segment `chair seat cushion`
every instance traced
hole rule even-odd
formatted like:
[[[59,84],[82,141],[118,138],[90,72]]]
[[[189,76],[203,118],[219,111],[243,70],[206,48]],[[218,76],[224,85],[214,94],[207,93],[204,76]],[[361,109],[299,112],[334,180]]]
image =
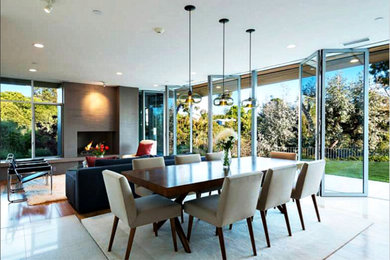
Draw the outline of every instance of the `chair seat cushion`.
[[[141,186],[136,186],[135,191],[136,194],[142,197],[151,195],[154,193],[148,189],[145,188]]]
[[[219,199],[220,195],[211,195],[213,196],[209,196],[189,201],[184,204],[184,208],[185,212],[195,217],[205,221],[216,226],[219,226],[219,223],[217,223],[217,212]]]
[[[131,225],[131,227],[135,227],[160,221],[168,219],[177,217],[181,215],[181,205],[166,198],[156,194],[152,195],[135,199],[136,206],[137,210],[137,215],[135,221]]]

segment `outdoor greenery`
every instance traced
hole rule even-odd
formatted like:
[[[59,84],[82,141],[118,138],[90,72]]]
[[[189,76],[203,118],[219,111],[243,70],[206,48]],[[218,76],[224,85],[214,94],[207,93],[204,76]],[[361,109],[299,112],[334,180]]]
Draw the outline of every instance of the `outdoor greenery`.
[[[328,153],[325,155],[328,159],[327,174],[341,175],[352,177],[360,177],[362,170],[361,164],[363,151],[363,104],[364,100],[363,81],[361,75],[353,81],[344,76],[342,72],[338,72],[326,77],[326,93],[325,102],[326,120],[325,124],[326,130],[325,140]],[[389,141],[389,97],[387,96],[386,75],[382,70],[387,68],[382,63],[371,66],[372,81],[369,90],[369,146],[370,154],[369,179],[374,180],[389,181],[388,155]],[[267,156],[271,150],[296,151],[298,142],[298,108],[296,104],[291,104],[280,98],[272,98],[267,102],[262,104],[258,110],[257,123],[258,154],[262,156]],[[302,120],[302,147],[306,152],[307,158],[314,158],[314,147],[315,141],[314,137],[316,120],[315,91],[314,79],[308,79],[303,87]],[[208,111],[202,110],[199,117],[193,117],[193,152],[204,154],[207,152]],[[213,115],[213,141],[216,135],[226,128],[238,129],[237,123],[238,107],[234,105],[226,108],[223,114]],[[189,118],[188,109],[181,108],[182,113],[178,112],[177,117],[177,133],[178,153],[189,151]],[[241,109],[241,156],[247,156],[251,154],[251,110]],[[348,150],[348,153],[338,154],[336,158],[330,153],[341,149]],[[232,155],[237,157],[237,145],[233,149]],[[213,151],[218,150],[214,143]]]
[[[21,93],[17,91],[5,91],[1,93],[0,133],[1,131],[0,159],[5,159],[8,153],[14,153],[16,158],[26,158],[31,157],[31,142],[32,120],[32,113],[31,98],[25,96]],[[35,129],[35,137],[36,157],[58,155],[57,147],[58,123],[58,111],[57,106],[49,105],[43,105],[34,104],[36,122]],[[34,92],[34,102],[57,102],[57,92],[49,88],[36,88]],[[11,100],[24,102],[7,102]]]

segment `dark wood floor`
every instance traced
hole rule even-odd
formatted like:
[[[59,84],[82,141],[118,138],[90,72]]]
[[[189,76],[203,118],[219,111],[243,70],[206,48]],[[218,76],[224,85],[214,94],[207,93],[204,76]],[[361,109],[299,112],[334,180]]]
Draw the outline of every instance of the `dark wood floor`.
[[[62,201],[32,206],[28,206],[27,202],[13,203],[9,203],[7,199],[7,189],[6,182],[2,181],[4,182],[0,182],[0,192],[1,196],[0,200],[1,208],[0,207],[1,228],[7,227],[16,226],[29,223],[46,219],[57,218],[74,214],[80,219],[104,213],[109,212],[109,210],[102,211],[81,215],[77,213],[67,201]]]

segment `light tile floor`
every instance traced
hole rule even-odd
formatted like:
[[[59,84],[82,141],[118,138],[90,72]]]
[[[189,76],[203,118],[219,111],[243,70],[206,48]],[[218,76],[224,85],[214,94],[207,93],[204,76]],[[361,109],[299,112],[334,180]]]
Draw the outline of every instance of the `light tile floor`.
[[[63,217],[33,222],[20,223],[16,226],[8,226],[1,229],[1,259],[105,259],[105,257],[98,247],[76,217],[74,215],[66,217]],[[356,216],[360,216],[373,222],[374,224],[329,256],[328,259],[389,259],[389,200],[370,198],[318,198],[318,203],[320,208],[329,208]]]

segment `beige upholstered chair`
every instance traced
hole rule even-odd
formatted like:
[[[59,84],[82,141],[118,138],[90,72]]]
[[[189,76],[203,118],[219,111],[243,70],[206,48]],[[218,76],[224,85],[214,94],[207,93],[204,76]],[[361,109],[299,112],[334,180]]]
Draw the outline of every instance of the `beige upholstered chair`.
[[[297,160],[297,155],[296,153],[280,152],[273,151],[270,153],[270,157],[273,158],[279,159],[292,160]]]
[[[294,183],[297,166],[293,164],[293,166],[282,167],[278,168],[270,169],[266,172],[265,179],[262,187],[257,205],[257,208],[260,212],[262,220],[268,247],[270,247],[270,242],[269,238],[267,225],[266,220],[266,214],[267,210],[272,208],[277,207],[281,210],[284,215],[289,236],[291,236],[291,231],[288,217],[287,208],[285,204],[290,200],[291,192]]]
[[[153,140],[141,140],[140,143],[145,143],[145,144],[149,143],[153,143],[152,150],[151,148],[151,153],[149,154],[153,155],[157,155],[157,141]],[[121,156],[122,159],[127,158],[132,158],[137,157],[136,154],[126,154]]]
[[[215,161],[222,160],[223,154],[223,152],[217,152],[213,153],[206,153],[206,157],[205,155],[206,161]]]
[[[324,160],[319,160],[317,161],[307,162],[303,164],[302,170],[299,175],[295,186],[292,191],[291,196],[296,202],[297,207],[301,223],[302,229],[305,230],[305,227],[301,207],[300,203],[300,199],[310,196],[312,197],[313,202],[317,217],[318,221],[321,222],[318,208],[316,200],[316,193],[318,192],[321,181],[324,174],[325,168],[325,164],[326,164]]]
[[[133,170],[139,170],[151,168],[165,167],[165,163],[163,157],[154,157],[156,158],[151,158],[133,159],[132,164]],[[135,193],[140,196],[147,196],[153,194],[153,192],[143,187],[136,184],[135,185]]]
[[[216,226],[218,235],[223,259],[226,259],[226,255],[222,227],[233,223],[240,220],[246,219],[251,239],[252,247],[254,255],[256,255],[256,251],[255,242],[253,234],[251,218],[254,214],[256,210],[256,206],[260,189],[262,174],[261,172],[256,172],[252,173],[244,174],[234,176],[226,177],[224,181],[221,195],[214,195],[189,201],[184,204],[184,209],[190,216],[189,221],[187,238],[190,240],[193,218],[196,217],[209,223]]]
[[[131,249],[137,227],[152,223],[170,219],[172,237],[175,251],[177,251],[177,247],[175,225],[175,218],[180,215],[181,207],[180,205],[168,199],[158,195],[152,195],[136,199],[134,199],[130,186],[127,180],[124,176],[109,170],[103,170],[103,176],[105,185],[111,210],[114,215],[114,222],[108,248],[108,251],[111,251],[119,219],[130,228],[130,233],[125,258],[128,259],[130,254]]]
[[[216,152],[214,153],[206,153],[206,157],[205,155],[206,161],[221,161],[223,156],[223,152]],[[220,189],[218,189],[218,194],[221,194]],[[212,191],[211,192],[210,190],[209,195],[211,195]]]
[[[186,155],[176,155],[175,158],[175,163],[176,165],[192,163],[196,163],[201,162],[201,158],[200,154],[190,154]]]

